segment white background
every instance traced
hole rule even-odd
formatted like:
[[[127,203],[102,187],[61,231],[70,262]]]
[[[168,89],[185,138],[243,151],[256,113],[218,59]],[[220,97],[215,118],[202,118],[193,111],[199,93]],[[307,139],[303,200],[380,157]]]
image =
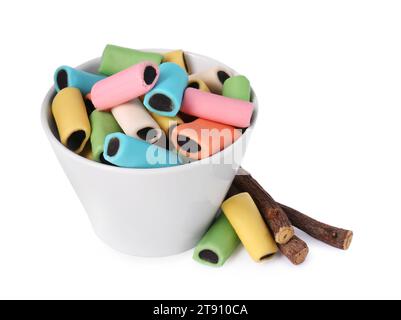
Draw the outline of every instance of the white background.
[[[399,1],[207,1],[68,1],[0,1],[1,66],[0,85],[1,110],[0,298],[209,298],[279,299],[285,298],[400,298],[401,152],[401,6]],[[355,236],[350,251],[344,252],[324,245],[299,232],[310,246],[310,256],[302,266],[294,267],[282,256],[268,262],[256,265],[242,249],[221,269],[208,268],[191,260],[192,252],[161,259],[147,259],[125,256],[107,247],[94,235],[87,217],[53,153],[40,126],[39,113],[41,102],[52,81],[53,70],[61,64],[75,65],[100,55],[106,43],[138,48],[154,47],[183,49],[215,57],[248,76],[260,99],[259,121],[244,165],[270,192],[276,199],[329,223],[354,230]]]

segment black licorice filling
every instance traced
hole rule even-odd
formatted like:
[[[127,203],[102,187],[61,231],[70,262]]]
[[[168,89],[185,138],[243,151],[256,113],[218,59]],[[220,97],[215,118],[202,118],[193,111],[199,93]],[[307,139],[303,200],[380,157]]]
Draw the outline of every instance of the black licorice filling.
[[[192,81],[194,82],[190,82],[187,87],[196,89],[200,89],[200,84],[196,81]]]
[[[231,77],[224,71],[218,71],[217,75],[219,80],[223,85],[225,81]]]
[[[209,262],[213,264],[217,264],[219,262],[219,258],[217,254],[214,252],[210,250],[202,250],[199,254],[199,258],[205,261]]]
[[[147,127],[143,128],[136,132],[139,138],[148,142],[150,142],[154,140],[158,135],[157,130],[151,127]]]
[[[147,85],[151,85],[154,81],[157,75],[156,69],[155,68],[151,66],[147,66],[144,71],[144,80]]]
[[[81,146],[86,137],[86,134],[84,130],[79,130],[74,132],[68,137],[67,142],[67,148],[73,151],[74,151],[78,150]]]
[[[149,100],[149,105],[156,110],[157,110],[165,112],[169,112],[173,110],[172,102],[170,98],[163,94],[156,93],[158,94],[154,94]]]
[[[107,155],[111,157],[115,156],[117,153],[119,149],[120,143],[118,138],[112,138],[109,142],[107,150]]]
[[[67,72],[63,69],[59,71],[57,75],[57,83],[59,90],[61,90],[67,87],[68,87],[68,76]]]
[[[179,135],[177,139],[177,143],[181,148],[184,151],[190,153],[195,153],[200,152],[202,148],[201,147],[198,143],[186,136],[180,135]]]

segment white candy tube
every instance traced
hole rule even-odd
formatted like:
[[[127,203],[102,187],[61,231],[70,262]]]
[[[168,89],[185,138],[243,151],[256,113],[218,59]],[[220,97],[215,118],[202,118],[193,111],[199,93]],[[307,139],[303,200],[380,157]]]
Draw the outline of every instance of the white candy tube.
[[[114,117],[126,135],[139,139],[144,140],[152,144],[158,141],[162,136],[163,132],[160,128],[158,124],[148,112],[139,99],[135,99],[127,103],[114,107],[111,111]]]

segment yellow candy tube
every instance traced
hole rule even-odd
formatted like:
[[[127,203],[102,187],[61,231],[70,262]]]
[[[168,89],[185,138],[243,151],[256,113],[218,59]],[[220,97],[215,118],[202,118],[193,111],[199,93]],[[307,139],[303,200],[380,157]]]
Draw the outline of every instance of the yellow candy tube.
[[[90,137],[91,131],[90,122],[86,111],[86,107],[83,98],[79,89],[71,87],[68,87],[61,90],[55,97],[52,104],[52,111],[59,134],[61,143],[71,150],[77,153],[81,153]]]
[[[249,193],[240,193],[226,200],[222,205],[222,210],[233,227],[244,246],[254,261],[258,262],[271,257],[278,252],[278,248],[259,211]]]
[[[163,59],[163,63],[165,62],[169,62],[176,63],[188,73],[190,73],[190,71],[189,69],[186,61],[184,52],[181,50],[177,50],[175,51],[169,52],[164,54]]]
[[[169,136],[170,129],[173,127],[177,126],[184,123],[184,122],[181,118],[177,116],[173,117],[162,116],[155,113],[151,113],[151,115],[156,122],[158,123],[159,127],[163,130],[167,137]]]
[[[189,75],[188,87],[200,90],[206,92],[210,92],[210,90],[206,83],[195,75],[191,75],[190,77]]]

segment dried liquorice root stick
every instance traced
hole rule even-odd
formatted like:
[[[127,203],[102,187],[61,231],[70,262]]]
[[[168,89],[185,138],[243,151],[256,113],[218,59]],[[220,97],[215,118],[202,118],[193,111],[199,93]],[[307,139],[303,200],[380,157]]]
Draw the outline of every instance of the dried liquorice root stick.
[[[309,252],[309,249],[306,243],[295,235],[294,235],[290,241],[286,244],[282,245],[278,243],[278,246],[282,254],[286,256],[294,265],[298,265],[304,262]]]
[[[279,244],[285,244],[290,241],[294,234],[294,229],[290,221],[282,208],[274,200],[258,183],[251,175],[242,169],[235,178],[233,183],[235,187],[244,192],[248,192],[252,197],[273,234],[275,241]]]
[[[294,226],[320,241],[332,246],[343,250],[347,250],[350,246],[352,241],[353,236],[353,232],[351,231],[338,228],[322,223],[311,218],[303,214],[296,210],[284,205],[280,204],[282,208],[286,213],[288,217]]]

